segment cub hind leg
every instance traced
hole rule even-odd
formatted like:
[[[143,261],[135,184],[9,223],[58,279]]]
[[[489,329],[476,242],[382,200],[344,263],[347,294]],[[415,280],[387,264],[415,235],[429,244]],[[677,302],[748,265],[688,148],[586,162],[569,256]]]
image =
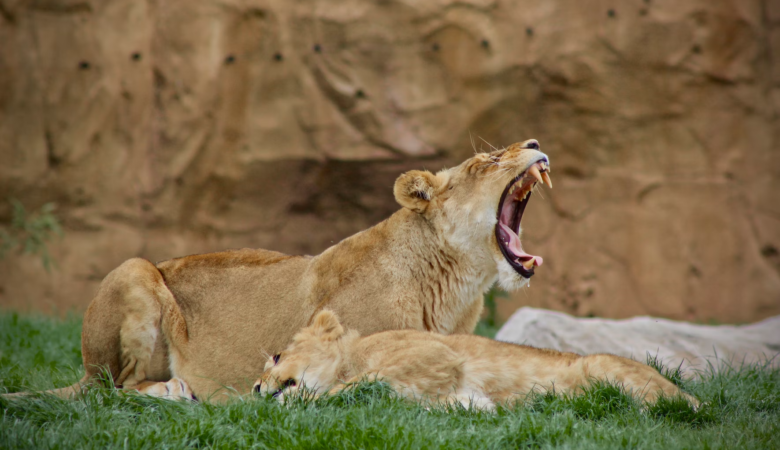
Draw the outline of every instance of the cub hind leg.
[[[462,405],[465,409],[469,409],[489,411],[495,410],[496,406],[491,398],[479,389],[472,389],[470,390],[461,388],[455,394],[446,397],[445,402],[453,405],[458,404]]]
[[[699,401],[694,397],[681,391],[680,388],[660,374],[657,370],[645,364],[630,359],[608,354],[595,354],[582,357],[582,369],[586,380],[600,379],[620,383],[634,395],[649,403],[656,402],[660,396],[682,396],[694,407],[699,407]]]

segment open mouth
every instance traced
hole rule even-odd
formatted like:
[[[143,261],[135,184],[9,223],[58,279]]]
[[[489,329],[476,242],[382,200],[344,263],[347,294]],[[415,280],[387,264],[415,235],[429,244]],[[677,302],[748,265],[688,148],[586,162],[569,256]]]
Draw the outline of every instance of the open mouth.
[[[530,278],[534,273],[534,267],[542,265],[543,261],[542,257],[529,254],[523,250],[519,235],[521,220],[532,191],[538,182],[553,187],[549,175],[549,163],[545,157],[533,164],[526,170],[513,179],[503,191],[498,208],[498,222],[495,229],[498,245],[509,264],[523,277]]]

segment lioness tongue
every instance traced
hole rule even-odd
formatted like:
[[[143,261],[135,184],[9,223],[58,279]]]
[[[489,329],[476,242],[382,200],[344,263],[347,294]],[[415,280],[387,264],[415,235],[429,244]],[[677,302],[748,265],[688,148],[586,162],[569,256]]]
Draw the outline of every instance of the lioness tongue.
[[[539,256],[531,255],[525,252],[522,248],[520,240],[513,230],[504,224],[500,222],[500,237],[504,242],[507,247],[521,264],[527,269],[531,269],[536,266],[541,266],[543,263],[543,258]]]

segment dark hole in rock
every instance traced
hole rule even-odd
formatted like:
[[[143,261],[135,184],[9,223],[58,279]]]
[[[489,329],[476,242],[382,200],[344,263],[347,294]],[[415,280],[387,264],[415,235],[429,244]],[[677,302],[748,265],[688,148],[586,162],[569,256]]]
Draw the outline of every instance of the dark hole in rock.
[[[780,252],[775,246],[770,244],[767,244],[762,247],[761,252],[762,256],[769,258],[779,256]]]

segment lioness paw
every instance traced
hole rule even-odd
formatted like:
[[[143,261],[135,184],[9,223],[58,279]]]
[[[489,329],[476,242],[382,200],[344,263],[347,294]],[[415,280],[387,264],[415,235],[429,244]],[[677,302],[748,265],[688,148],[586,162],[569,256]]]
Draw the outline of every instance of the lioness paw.
[[[193,392],[187,383],[183,380],[179,378],[173,378],[166,382],[159,382],[146,385],[137,389],[139,393],[159,398],[162,398],[172,400],[197,400]]]

